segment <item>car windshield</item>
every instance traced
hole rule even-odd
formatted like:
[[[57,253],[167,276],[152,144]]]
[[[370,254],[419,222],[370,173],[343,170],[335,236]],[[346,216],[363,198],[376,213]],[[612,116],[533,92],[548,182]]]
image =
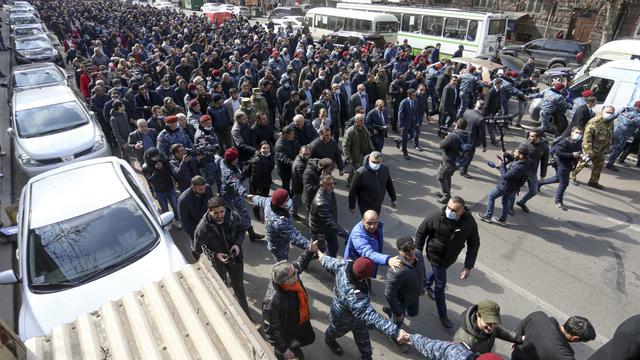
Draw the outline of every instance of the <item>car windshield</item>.
[[[41,85],[46,85],[63,82],[67,79],[58,71],[53,69],[36,69],[38,70],[19,72],[15,73],[13,80],[13,87],[17,88]]]
[[[16,112],[16,123],[19,136],[25,138],[42,136],[71,129],[88,123],[88,119],[79,106],[74,102],[67,102],[65,103],[55,104],[43,107],[34,108]]]
[[[21,24],[36,24],[38,23],[38,19],[32,16],[21,16],[19,17],[12,17],[11,19],[12,25]]]
[[[16,50],[31,50],[45,48],[50,48],[52,47],[49,39],[37,37],[39,38],[28,39],[24,39],[15,42]]]
[[[40,28],[34,27],[31,27],[27,28],[16,28],[15,31],[15,36],[27,36],[43,34],[44,33],[42,29]]]
[[[133,262],[146,254],[157,244],[159,237],[148,219],[132,197],[109,206],[68,220],[30,230],[28,242],[28,259],[29,287],[44,291],[76,286],[109,274]]]

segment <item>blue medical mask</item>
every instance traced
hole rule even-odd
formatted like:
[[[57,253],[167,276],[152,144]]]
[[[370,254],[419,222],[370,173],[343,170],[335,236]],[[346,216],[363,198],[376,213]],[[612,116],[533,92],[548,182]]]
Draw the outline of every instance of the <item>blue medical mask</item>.
[[[376,171],[380,169],[381,165],[381,163],[375,163],[369,162],[369,167],[374,171]]]
[[[456,221],[458,220],[458,215],[450,209],[447,207],[445,211],[445,214],[448,219]]]

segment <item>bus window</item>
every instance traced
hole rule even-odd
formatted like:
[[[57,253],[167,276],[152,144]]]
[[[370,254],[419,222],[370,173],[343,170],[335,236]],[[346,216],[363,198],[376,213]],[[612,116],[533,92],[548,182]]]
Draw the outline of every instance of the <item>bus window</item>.
[[[367,32],[372,32],[372,23],[370,20],[356,19],[355,20],[355,27],[354,31],[366,33]]]
[[[349,18],[345,18],[344,29],[344,31],[355,31],[355,25],[354,23],[355,19]]]
[[[402,14],[400,13],[390,13],[390,14],[395,16],[396,17],[398,22],[402,21],[401,20]]]
[[[381,33],[394,33],[398,31],[396,22],[382,21],[384,22],[377,22],[375,31]]]
[[[406,32],[418,33],[420,32],[421,24],[421,17],[417,15],[405,14],[402,17],[401,27],[401,31]]]
[[[493,19],[495,20],[490,20],[489,23],[488,35],[500,35],[504,34],[506,25],[506,20],[504,19]]]
[[[474,20],[470,20],[472,21],[469,21],[469,25],[466,37],[466,40],[474,42],[476,39],[478,27],[478,21]]]
[[[442,36],[443,24],[444,19],[440,17],[428,16],[423,16],[422,27],[422,34],[438,36]]]
[[[309,16],[307,17],[305,17],[305,23],[308,27],[312,27],[314,26],[313,22],[313,18]]]
[[[345,20],[343,17],[336,17],[335,30],[335,31],[339,31],[343,29],[344,28],[344,24]]]
[[[334,16],[330,16],[328,18],[328,22],[327,27],[329,30],[333,30],[340,29],[336,27],[336,22],[338,18]]]
[[[451,18],[447,18],[445,21],[444,32],[443,36],[447,38],[460,39],[464,40],[466,35],[467,30],[468,20]]]

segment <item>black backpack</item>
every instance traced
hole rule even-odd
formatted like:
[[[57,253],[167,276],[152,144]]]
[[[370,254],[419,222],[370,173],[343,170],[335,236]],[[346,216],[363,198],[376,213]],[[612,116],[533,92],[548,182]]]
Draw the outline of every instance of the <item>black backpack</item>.
[[[452,132],[458,138],[459,144],[457,154],[455,160],[455,166],[458,168],[462,167],[467,164],[472,155],[473,150],[475,145],[471,142],[471,137],[468,133],[466,136],[458,132]]]

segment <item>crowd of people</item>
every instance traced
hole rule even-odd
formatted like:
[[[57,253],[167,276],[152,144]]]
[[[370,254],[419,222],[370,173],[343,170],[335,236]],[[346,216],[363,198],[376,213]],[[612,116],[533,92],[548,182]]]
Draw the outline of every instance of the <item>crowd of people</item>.
[[[469,278],[481,243],[475,218],[504,225],[515,204],[528,213],[527,201],[537,194],[541,186],[559,182],[554,204],[567,211],[562,198],[567,186],[588,163],[593,167],[589,185],[597,187],[606,152],[613,150],[606,167],[615,171],[614,160],[628,152],[627,139],[639,132],[640,103],[618,111],[609,105],[595,115],[592,93],[573,100],[574,111],[568,131],[552,141],[545,140],[546,131],[554,130],[554,114],[571,106],[563,82],[540,92],[532,58],[520,71],[499,69],[490,82],[481,80],[482,69],[453,63],[440,56],[439,45],[414,54],[407,42],[386,45],[384,49],[334,45],[329,39],[313,39],[307,30],[277,32],[242,18],[233,18],[218,27],[200,15],[102,0],[33,0],[44,22],[63,42],[67,64],[74,68],[77,86],[105,132],[113,151],[142,172],[162,210],[175,212],[174,226],[187,232],[196,256],[209,256],[217,273],[231,285],[241,308],[251,317],[244,289],[243,239],[265,243],[275,262],[262,306],[262,331],[279,359],[304,358],[301,348],[316,341],[310,318],[309,298],[300,276],[315,258],[335,279],[329,321],[323,338],[329,350],[339,355],[344,352],[337,339],[351,331],[363,360],[373,358],[369,329],[374,328],[390,337],[402,353],[412,347],[429,359],[502,359],[492,352],[496,338],[513,343],[512,359],[573,359],[572,342],[593,340],[596,332],[588,319],[574,315],[562,324],[540,311],[528,315],[513,332],[501,327],[500,306],[494,301],[483,301],[468,308],[452,341],[432,339],[401,329],[405,318],[419,316],[419,297],[425,293],[435,302],[441,325],[451,329],[445,298],[448,270],[466,246],[466,255],[460,279]],[[416,152],[422,152],[420,134],[435,115],[442,141],[435,146],[443,153],[437,176],[442,190],[436,194],[443,208],[425,217],[413,237],[396,238],[394,250],[384,251],[382,207],[387,196],[395,209],[398,195],[383,151],[388,138],[396,134],[395,144],[408,162],[411,141]],[[462,198],[451,193],[454,172],[470,179],[469,168],[478,146],[487,151],[487,133],[493,146],[503,146],[500,161],[492,166],[500,172],[496,188],[489,193],[486,212],[473,215]],[[512,153],[506,150],[500,134],[511,125],[520,127],[527,99],[541,98],[541,127],[528,131],[526,138]],[[334,170],[342,177],[347,172],[348,208],[354,213],[357,204],[362,220],[348,229],[341,224],[336,202]],[[386,268],[384,317],[371,306],[371,284],[381,266]],[[291,244],[304,250],[295,262],[288,259]],[[502,198],[502,215],[493,218],[495,199]],[[618,351],[626,345],[607,345],[597,353]],[[265,235],[255,232],[252,222],[264,221]],[[510,114],[509,103],[515,96],[520,110]],[[557,175],[547,178],[547,167],[553,161]],[[517,194],[525,183],[529,191],[517,201]],[[344,238],[344,253],[339,258],[340,238]],[[307,226],[310,238],[298,229]],[[594,359],[622,359],[597,355]]]

